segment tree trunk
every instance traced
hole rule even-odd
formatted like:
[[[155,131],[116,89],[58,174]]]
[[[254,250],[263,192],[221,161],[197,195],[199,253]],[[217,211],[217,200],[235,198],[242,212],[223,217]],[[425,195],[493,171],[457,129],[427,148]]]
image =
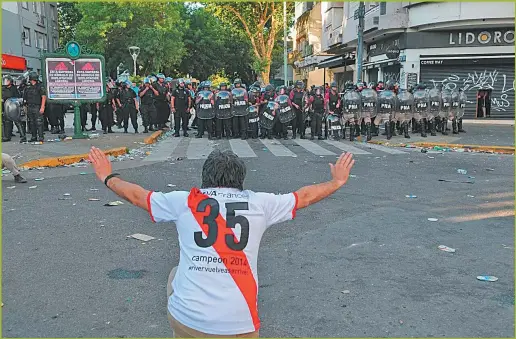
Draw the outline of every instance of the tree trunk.
[[[265,84],[269,84],[270,70],[270,63],[269,65],[265,66],[264,70],[260,73],[261,81]]]

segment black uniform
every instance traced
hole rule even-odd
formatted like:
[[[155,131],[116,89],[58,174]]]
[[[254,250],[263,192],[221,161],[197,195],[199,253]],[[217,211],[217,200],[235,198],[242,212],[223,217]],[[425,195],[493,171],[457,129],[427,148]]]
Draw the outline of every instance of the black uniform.
[[[98,117],[97,104],[98,103],[91,103],[90,106],[91,122],[92,126],[90,130],[91,131],[95,131],[96,129],[96,122]]]
[[[9,86],[2,85],[2,90],[2,141],[5,142],[10,141],[12,136],[13,128],[13,122],[7,118],[5,114],[4,103],[6,99],[13,98],[19,98],[20,94],[17,88],[12,84]],[[26,141],[26,125],[25,127],[26,122],[15,122],[18,130],[19,130],[21,139],[20,142]]]
[[[111,91],[113,91],[113,95],[114,97],[116,110],[115,115],[115,120],[114,124],[116,124],[118,128],[122,128],[122,113],[121,106],[118,106],[117,101],[118,100],[120,100],[120,95],[121,87],[116,87]]]
[[[127,133],[128,128],[129,118],[131,119],[131,123],[134,129],[135,133],[138,133],[137,114],[136,103],[135,105],[136,93],[130,88],[124,87],[120,92],[120,98],[123,122],[124,133]]]
[[[300,138],[303,139],[305,138],[305,124],[303,110],[303,103],[304,91],[295,90],[290,94],[291,102],[301,107],[298,109],[293,106],[296,116],[292,121],[292,130],[293,136],[291,137],[295,140],[297,131],[300,135]]]
[[[51,127],[52,125],[51,133],[56,134],[60,133],[64,133],[64,116],[66,109],[66,105],[59,103],[49,103],[48,108],[49,113],[48,117]]]
[[[188,137],[188,120],[189,112],[186,111],[189,109],[189,102],[190,92],[185,88],[178,87],[173,91],[172,96],[174,99],[174,106],[175,110],[174,115],[174,122],[175,136],[178,137],[181,129],[182,128],[184,135]]]
[[[167,98],[167,94],[169,89],[164,83],[162,84],[158,82],[152,84],[159,94],[155,99],[155,105],[157,113],[157,120],[156,122],[159,128],[166,128],[166,123],[170,114],[170,109],[168,105]]]
[[[46,96],[46,90],[40,82],[38,82],[34,85],[30,84],[25,89],[23,95],[24,102],[27,104],[27,114],[30,121],[32,137],[30,142],[37,141],[44,141],[44,120],[43,115],[40,111],[42,101],[44,96]]]
[[[322,133],[322,119],[324,115],[325,107],[325,100],[323,94],[318,95],[314,94],[310,99],[312,107],[313,112],[311,118],[311,141],[317,136],[319,140],[323,140]]]
[[[148,130],[153,131],[154,129],[152,126],[157,123],[157,112],[155,104],[155,98],[156,98],[155,94],[152,90],[151,85],[147,86],[143,85],[139,91],[141,105],[140,109],[142,116],[143,123],[144,129],[144,133],[148,132]]]
[[[108,88],[106,92],[106,100],[100,104],[100,110],[99,115],[102,127],[103,133],[113,133],[112,129],[113,123],[113,103],[116,108],[115,97],[115,91]]]

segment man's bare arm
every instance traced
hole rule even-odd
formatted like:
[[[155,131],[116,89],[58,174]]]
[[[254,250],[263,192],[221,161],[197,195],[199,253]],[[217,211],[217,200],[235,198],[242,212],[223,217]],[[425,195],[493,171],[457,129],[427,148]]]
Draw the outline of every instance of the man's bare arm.
[[[108,187],[115,193],[122,198],[136,206],[148,211],[147,197],[150,192],[138,185],[131,183],[125,181],[117,177],[112,177],[108,182]]]
[[[301,209],[318,202],[323,199],[326,198],[335,192],[347,182],[350,171],[354,164],[351,153],[343,153],[337,161],[335,165],[331,164],[330,165],[332,180],[327,182],[303,187],[296,192],[298,200],[296,208]]]
[[[127,182],[117,177],[113,177],[108,180],[107,185],[112,191],[122,198],[139,207],[147,211],[148,211],[147,198],[150,192],[138,185]],[[89,159],[91,162],[96,174],[100,181],[104,182],[107,177],[112,174],[112,166],[107,156],[99,149],[93,146],[89,154]]]

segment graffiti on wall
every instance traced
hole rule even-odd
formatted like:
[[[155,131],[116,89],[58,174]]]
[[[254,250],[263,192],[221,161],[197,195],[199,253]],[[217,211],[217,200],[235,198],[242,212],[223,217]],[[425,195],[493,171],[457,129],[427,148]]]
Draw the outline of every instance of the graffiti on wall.
[[[496,111],[504,111],[511,110],[509,96],[515,96],[515,81],[513,77],[512,81],[506,74],[501,73],[497,70],[489,71],[485,70],[483,72],[473,71],[475,72],[470,72],[464,77],[455,74],[451,74],[447,77],[439,80],[431,79],[430,82],[434,87],[441,83],[444,89],[453,90],[457,88],[461,88],[465,91],[468,98],[475,98],[478,90],[492,90],[491,99],[491,108]],[[469,103],[475,103],[475,101],[468,100]]]
[[[399,83],[400,81],[400,72],[386,72],[384,73],[383,74],[383,81],[386,82],[390,80],[396,83]]]

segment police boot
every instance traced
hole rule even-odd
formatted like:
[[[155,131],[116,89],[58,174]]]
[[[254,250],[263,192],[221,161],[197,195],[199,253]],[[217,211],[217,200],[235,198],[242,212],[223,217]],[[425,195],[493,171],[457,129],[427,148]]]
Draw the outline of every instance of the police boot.
[[[448,122],[447,124],[447,119],[442,119],[441,122],[441,129],[442,135],[448,135],[447,131],[446,133],[447,126]]]
[[[397,135],[396,131],[398,122],[394,123],[395,122],[390,121],[391,131],[391,136],[397,136]]]
[[[453,134],[457,134],[459,133],[457,127],[457,119],[453,119],[452,122],[452,124]]]
[[[415,119],[413,117],[411,121],[412,123],[411,129],[412,133],[417,133],[417,123]]]
[[[4,120],[4,122],[2,126],[3,128],[2,138],[2,142],[6,142],[11,141],[11,137],[13,128],[13,122],[8,120]]]
[[[390,122],[386,122],[385,124],[385,128],[387,139],[388,140],[390,140],[392,137],[392,127]]]
[[[371,123],[371,129],[373,136],[374,136],[378,137],[379,135],[379,126],[377,126],[373,123]]]
[[[467,131],[463,130],[462,125],[462,118],[461,118],[459,119],[458,120],[458,132],[466,133],[465,132]]]
[[[312,132],[311,135],[310,140],[314,140],[315,138],[314,134]]]
[[[366,123],[365,126],[366,135],[367,137],[367,141],[370,141],[372,139],[371,128],[371,123]]]
[[[428,124],[431,136],[436,136],[436,128],[434,120],[432,120],[428,122]]]
[[[148,133],[149,131],[148,127],[146,126],[145,125],[143,133]]]
[[[427,124],[426,119],[422,119],[420,124],[421,126],[421,137],[425,137],[425,138],[427,137],[427,133],[426,132],[427,126],[426,126]]]
[[[272,130],[268,130],[267,133],[267,137],[270,141],[271,140],[273,139]]]
[[[408,122],[404,122],[403,124],[404,132],[404,137],[406,138],[410,138],[409,131],[409,127]]]
[[[367,134],[366,131],[367,133],[366,129],[366,125],[364,121],[362,120],[361,124],[356,124],[356,128],[359,134],[360,134],[364,136]],[[356,136],[358,136],[357,134]]]
[[[16,125],[20,133],[20,143],[26,142],[26,122],[17,122]]]
[[[44,140],[44,124],[40,123],[39,123],[37,127],[38,137],[38,141],[43,142]]]
[[[23,176],[22,178],[21,174],[17,174],[19,175],[14,176],[15,182],[18,183],[27,183],[27,181]]]
[[[350,141],[354,141],[355,137],[355,131],[356,133],[355,125],[351,124],[350,127],[350,134],[349,139]],[[344,135],[345,127],[343,130],[343,138],[345,141],[345,133]]]

